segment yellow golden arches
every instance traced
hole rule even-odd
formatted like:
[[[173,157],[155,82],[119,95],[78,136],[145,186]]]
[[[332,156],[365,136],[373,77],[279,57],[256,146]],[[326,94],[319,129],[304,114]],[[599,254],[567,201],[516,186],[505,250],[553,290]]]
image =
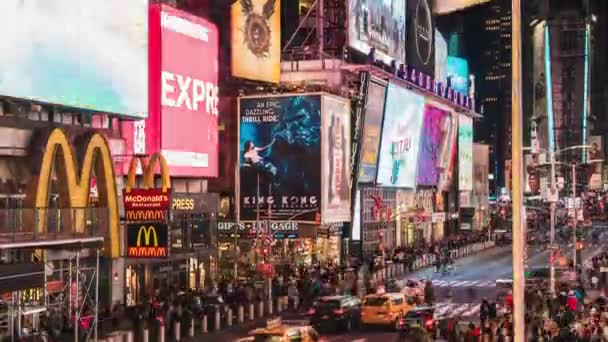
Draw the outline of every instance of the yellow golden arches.
[[[154,187],[155,167],[158,162],[160,165],[160,171],[162,186],[162,191],[166,192],[170,190],[171,186],[170,174],[166,160],[161,154],[157,153],[151,155],[148,161],[146,162],[145,158],[141,156],[134,156],[129,165],[129,171],[127,175],[127,181],[125,186],[125,190],[128,194],[132,188],[135,188],[136,170],[138,161],[140,162],[143,173],[143,189],[149,189]]]
[[[59,163],[56,167],[57,171],[59,187],[66,196],[70,208],[87,208],[89,201],[91,175],[94,167],[97,180],[100,202],[107,205],[109,218],[109,239],[106,239],[106,255],[119,258],[120,252],[118,199],[113,164],[110,149],[104,136],[98,133],[90,135],[84,146],[85,154],[81,164],[81,171],[77,171],[79,162],[76,157],[74,149],[66,133],[61,128],[56,128],[49,135],[40,165],[40,172],[38,176],[35,197],[35,207],[44,212],[48,206],[52,170],[55,163]],[[42,212],[38,219],[38,230],[42,232],[46,231],[46,214]],[[82,231],[84,227],[84,211],[76,219],[76,231]],[[60,161],[56,160],[58,151],[62,151]]]

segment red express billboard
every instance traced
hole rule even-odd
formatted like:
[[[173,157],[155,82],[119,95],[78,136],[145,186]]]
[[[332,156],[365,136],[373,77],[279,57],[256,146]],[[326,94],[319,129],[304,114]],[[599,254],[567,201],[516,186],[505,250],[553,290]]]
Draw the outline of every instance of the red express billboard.
[[[149,114],[146,122],[126,123],[123,132],[127,139],[127,153],[140,154],[151,154],[160,151],[168,162],[170,175],[180,177],[218,177],[218,105],[219,99],[218,76],[218,49],[219,37],[217,27],[209,21],[165,5],[151,5],[149,12]]]

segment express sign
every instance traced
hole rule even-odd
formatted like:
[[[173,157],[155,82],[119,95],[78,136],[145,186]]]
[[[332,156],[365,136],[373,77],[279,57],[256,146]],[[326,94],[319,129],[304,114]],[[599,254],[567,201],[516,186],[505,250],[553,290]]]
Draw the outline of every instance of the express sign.
[[[127,225],[127,257],[148,258],[164,258],[168,257],[168,229],[166,224],[150,223],[141,223],[137,224],[131,224]]]

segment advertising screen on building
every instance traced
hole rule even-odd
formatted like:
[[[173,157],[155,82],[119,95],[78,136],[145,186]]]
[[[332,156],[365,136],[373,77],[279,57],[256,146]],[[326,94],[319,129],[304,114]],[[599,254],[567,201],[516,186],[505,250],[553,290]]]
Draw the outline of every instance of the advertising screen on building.
[[[449,191],[453,185],[454,171],[454,166],[456,162],[456,158],[458,129],[458,114],[452,112],[449,108],[437,103],[432,102],[434,106],[443,109],[448,114],[445,115],[441,124],[441,141],[439,149],[439,175],[437,187],[440,191]]]
[[[323,131],[322,142],[322,164],[323,168],[322,177],[323,192],[322,203],[322,223],[349,222],[351,218],[350,213],[350,156],[351,152],[350,125],[350,102],[346,99],[325,95],[322,99],[322,117]]]
[[[416,177],[423,119],[424,105],[424,97],[390,82],[387,91],[385,110],[377,175],[377,183],[382,186],[416,188]]]
[[[321,208],[321,94],[302,95],[296,95],[261,97],[247,97],[239,99],[239,150],[240,216],[241,220],[267,219],[304,222],[316,222]]]
[[[535,118],[546,118],[547,114],[547,87],[545,75],[545,24],[542,22],[533,27],[532,32],[533,73],[534,88],[533,105],[533,113]],[[548,120],[544,119],[530,122],[530,135],[531,141],[530,145],[533,153],[540,153],[542,150],[549,151],[549,137]]]
[[[165,5],[151,5],[150,10],[150,85],[150,112],[147,120],[134,123],[128,122],[123,124],[123,133],[127,141],[127,154],[151,154],[159,152],[164,156],[168,163],[171,176],[182,177],[218,177],[218,102],[219,98],[218,77],[218,31],[216,26],[205,19],[194,16]]]
[[[410,0],[407,2],[408,26],[407,51],[406,54],[406,63],[409,67],[432,77],[434,77],[435,67],[434,65],[435,61],[434,36],[435,36],[434,25],[432,13],[432,0]]]
[[[488,175],[489,173],[489,145],[475,143],[473,146],[474,162],[474,174],[473,179],[474,183],[473,196],[473,206],[479,208],[483,207],[488,209],[489,183]]]
[[[231,6],[231,62],[232,74],[236,77],[277,83],[280,81],[281,43],[281,0],[238,0]]]
[[[419,156],[417,180],[417,185],[430,186],[436,186],[439,179],[439,173],[441,164],[440,159],[440,147],[445,133],[444,126],[445,128],[446,117],[449,113],[426,103],[424,113],[424,119]]]
[[[364,116],[363,133],[360,155],[360,162],[358,180],[361,183],[371,183],[375,182],[380,143],[383,116],[384,110],[386,86],[370,81],[368,87]]]
[[[450,13],[455,11],[459,11],[467,8],[473,6],[479,5],[491,1],[489,0],[434,0],[435,7],[434,8],[434,13],[441,15]]]
[[[406,50],[405,44],[406,38],[406,0],[370,0],[366,1],[356,0],[348,0],[349,15],[348,32],[348,42],[349,46],[365,54],[369,54],[371,48],[375,49],[375,57],[383,61],[384,63],[389,64],[394,60],[399,63],[404,61]]]
[[[126,228],[127,232],[126,247],[128,257],[145,258],[168,258],[168,227],[166,224],[155,222],[143,222],[141,223],[127,224]]]
[[[435,79],[443,83],[444,85],[447,84],[447,69],[448,49],[448,45],[446,40],[441,33],[435,28]]]
[[[2,49],[0,56],[0,95],[28,99],[65,106],[119,114],[130,118],[145,118],[148,111],[148,0],[124,1],[120,0],[90,1],[47,0],[39,1],[4,0],[0,2],[0,45]]]
[[[473,175],[473,123],[472,118],[466,116],[460,113],[459,117],[458,140],[458,150],[459,172],[459,191],[472,191],[473,189],[472,179]]]
[[[458,57],[448,56],[447,61],[447,73],[449,81],[448,82],[451,88],[459,92],[464,95],[468,95],[468,89],[469,75],[468,64],[467,60]]]

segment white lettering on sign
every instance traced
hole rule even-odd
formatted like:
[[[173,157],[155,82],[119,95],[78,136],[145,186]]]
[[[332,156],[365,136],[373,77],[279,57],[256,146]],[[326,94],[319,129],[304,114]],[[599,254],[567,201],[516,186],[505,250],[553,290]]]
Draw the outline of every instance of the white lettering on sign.
[[[180,108],[184,106],[189,110],[198,111],[200,102],[205,102],[205,106],[206,112],[217,116],[218,114],[219,88],[211,82],[206,82],[186,76],[180,75],[165,71],[161,72],[161,101],[163,106],[176,107]],[[178,88],[180,92],[176,95]]]
[[[198,24],[192,22],[180,17],[175,16],[165,12],[161,12],[161,26],[177,33],[183,34],[202,41],[208,42],[209,36],[209,29]]]

